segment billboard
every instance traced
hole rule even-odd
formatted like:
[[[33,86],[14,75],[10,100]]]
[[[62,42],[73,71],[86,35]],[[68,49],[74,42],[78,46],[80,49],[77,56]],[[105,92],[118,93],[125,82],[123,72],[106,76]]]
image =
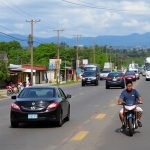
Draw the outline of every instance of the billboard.
[[[87,65],[88,63],[88,59],[83,59],[82,61],[83,65]]]
[[[49,69],[52,70],[58,69],[60,64],[61,64],[61,59],[50,59],[49,62]]]

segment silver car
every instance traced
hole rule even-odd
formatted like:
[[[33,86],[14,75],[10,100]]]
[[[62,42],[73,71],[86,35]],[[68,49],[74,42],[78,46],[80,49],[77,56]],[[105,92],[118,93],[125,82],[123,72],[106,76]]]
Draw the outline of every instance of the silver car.
[[[104,70],[100,72],[100,80],[105,80],[108,75],[111,71],[105,70],[107,71]]]

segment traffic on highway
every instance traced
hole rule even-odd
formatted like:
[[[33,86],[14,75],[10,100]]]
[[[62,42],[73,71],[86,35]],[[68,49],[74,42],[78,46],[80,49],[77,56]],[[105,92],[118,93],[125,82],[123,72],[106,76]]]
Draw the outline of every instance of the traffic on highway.
[[[140,150],[148,150],[150,146],[150,132],[149,128],[150,120],[150,43],[150,23],[149,19],[150,13],[150,4],[148,0],[92,0],[34,0],[30,1],[18,0],[0,0],[0,104],[0,150]]]
[[[0,110],[1,114],[0,119],[4,121],[0,125],[1,129],[0,133],[1,143],[5,149],[9,149],[11,146],[11,149],[40,149],[44,146],[44,149],[74,149],[79,148],[83,149],[87,147],[92,150],[97,149],[101,147],[106,148],[110,148],[115,149],[115,146],[112,146],[112,141],[116,142],[116,139],[124,138],[126,142],[131,135],[139,141],[138,137],[144,138],[143,133],[146,129],[142,118],[143,106],[139,107],[139,104],[143,104],[143,99],[147,101],[149,92],[148,88],[143,88],[143,85],[149,86],[149,82],[146,81],[146,77],[140,74],[140,78],[136,77],[135,72],[127,70],[126,72],[122,71],[111,71],[103,81],[99,79],[99,83],[96,87],[90,80],[92,78],[88,76],[87,83],[83,88],[83,81],[86,77],[82,74],[82,80],[78,83],[73,84],[60,87],[58,86],[34,86],[24,87],[19,94],[13,94],[10,98],[2,99],[0,102]],[[97,73],[96,69],[90,68],[88,72]],[[103,139],[108,139],[106,144],[104,143]],[[11,142],[6,145],[6,139]],[[120,114],[121,122],[118,116],[120,110]],[[13,145],[18,142],[22,144]],[[87,67],[97,67],[92,65]],[[130,77],[133,74],[135,78]],[[87,73],[87,69],[83,74]],[[8,109],[8,105],[12,106]],[[22,133],[24,135],[19,138]],[[149,136],[147,131],[146,136]],[[33,143],[32,142],[36,143],[36,147]],[[117,146],[120,147],[121,143]],[[149,108],[146,107],[144,110]],[[132,91],[130,95],[130,90]],[[123,119],[121,117],[124,116]]]
[[[60,125],[60,120],[56,122],[50,120],[55,118],[53,111],[56,112],[57,108],[60,108],[60,104],[52,103],[51,102],[51,99],[57,99],[48,95],[44,95],[48,90],[46,86],[46,91],[43,90],[39,92],[40,87],[36,88],[32,87],[28,89],[28,87],[23,90],[18,97],[12,96],[13,100],[7,99],[0,101],[0,110],[1,114],[0,119],[3,120],[0,124],[1,131],[0,132],[1,144],[3,148],[10,149],[24,149],[51,149],[55,148],[56,149],[72,149],[79,148],[83,149],[86,147],[90,149],[97,149],[101,147],[110,148],[115,149],[116,147],[112,141],[116,142],[117,139],[123,138],[125,142],[128,142],[128,125],[127,127],[127,131],[121,131],[121,123],[118,116],[119,110],[117,110],[123,108],[117,105],[117,101],[123,89],[114,87],[110,89],[105,89],[105,81],[100,81],[99,86],[89,86],[83,87],[79,84],[81,83],[61,88],[66,92],[72,95],[72,99],[64,100],[66,103],[70,103],[70,110],[69,122],[63,121],[63,126],[59,128],[57,125],[61,126]],[[140,143],[143,138],[144,143],[150,144],[146,139],[145,141],[145,135],[148,139],[149,133],[147,130],[148,127],[145,123],[149,120],[147,114],[144,114],[144,119],[142,119],[143,127],[137,129],[137,125],[134,131],[133,139],[130,139],[131,141],[137,139]],[[145,81],[143,77],[134,83],[134,88],[138,89],[146,103],[150,103],[146,100],[148,100],[149,91],[148,88],[143,88],[143,85],[149,88],[149,83]],[[27,91],[34,90],[41,97],[30,97],[23,94]],[[148,107],[144,106],[144,111],[149,111]],[[19,122],[10,122],[11,118],[14,121],[21,121]],[[107,143],[104,143],[103,139],[107,139]],[[121,142],[117,147],[122,147]],[[44,117],[44,113],[46,114],[46,118]],[[11,109],[8,108],[11,104]],[[11,110],[11,115],[8,114]],[[131,113],[133,111],[129,108]],[[50,92],[52,87],[47,87],[50,88]],[[68,109],[65,110],[69,113]],[[18,142],[21,144],[16,145]],[[135,109],[135,105],[134,107],[131,109]],[[22,120],[17,120],[20,118]],[[124,146],[126,145],[124,142]]]

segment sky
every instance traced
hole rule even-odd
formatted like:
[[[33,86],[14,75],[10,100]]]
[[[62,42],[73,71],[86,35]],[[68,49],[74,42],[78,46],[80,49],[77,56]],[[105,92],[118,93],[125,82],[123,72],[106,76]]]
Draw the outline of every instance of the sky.
[[[30,19],[38,20],[40,19],[41,21],[34,24],[34,35],[37,37],[51,37],[56,35],[55,29],[63,29],[64,31],[60,33],[62,36],[71,37],[75,35],[79,34],[85,37],[92,37],[104,35],[126,35],[134,33],[142,34],[146,32],[150,32],[150,0],[6,0],[0,0],[0,31],[9,34],[17,34],[28,35],[30,32],[30,23],[26,22],[26,20],[32,20]]]

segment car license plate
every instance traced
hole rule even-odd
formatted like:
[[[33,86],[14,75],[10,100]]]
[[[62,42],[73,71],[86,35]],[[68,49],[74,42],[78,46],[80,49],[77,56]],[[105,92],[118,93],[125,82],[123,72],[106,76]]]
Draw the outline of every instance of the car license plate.
[[[117,79],[113,79],[113,81],[117,81]]]
[[[28,119],[37,119],[38,117],[38,115],[36,114],[28,114]]]

